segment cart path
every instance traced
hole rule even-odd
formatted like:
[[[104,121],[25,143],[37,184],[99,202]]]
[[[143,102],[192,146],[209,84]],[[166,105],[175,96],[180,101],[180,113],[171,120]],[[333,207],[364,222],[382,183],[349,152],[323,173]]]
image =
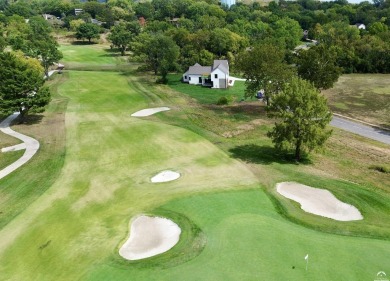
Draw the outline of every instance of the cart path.
[[[25,152],[22,157],[13,163],[1,170],[0,171],[0,179],[5,177],[29,161],[35,154],[38,150],[40,145],[38,141],[30,137],[14,131],[9,127],[13,120],[19,116],[19,113],[14,113],[8,117],[0,123],[0,131],[6,134],[21,140],[23,143],[16,146],[22,147],[20,146],[25,146]]]

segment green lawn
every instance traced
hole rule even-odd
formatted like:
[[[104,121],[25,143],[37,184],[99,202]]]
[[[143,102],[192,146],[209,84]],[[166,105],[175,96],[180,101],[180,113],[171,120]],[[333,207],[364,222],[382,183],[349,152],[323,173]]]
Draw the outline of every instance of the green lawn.
[[[187,100],[192,97],[209,106],[215,102],[210,98],[205,98],[188,85],[170,82],[169,87],[148,82],[139,74],[114,71],[72,71],[55,76],[51,82],[55,97],[42,121],[28,126],[18,125],[18,129],[39,139],[43,147],[32,161],[9,177],[0,181],[2,202],[0,232],[0,280],[345,280],[374,280],[378,271],[390,272],[388,257],[390,250],[390,196],[386,188],[386,178],[380,174],[375,177],[382,182],[379,189],[369,180],[358,179],[356,184],[326,169],[333,159],[342,157],[345,162],[339,170],[349,169],[351,175],[357,171],[347,153],[356,153],[343,147],[309,159],[320,163],[320,167],[310,163],[299,165],[284,160],[272,149],[270,141],[265,137],[266,125],[260,125],[229,139],[221,135],[224,129],[233,130],[236,125],[243,125],[245,121],[231,118],[229,111],[216,113]],[[130,219],[140,213],[164,216],[176,221],[182,229],[181,240],[173,249],[164,254],[141,261],[127,262],[118,255],[118,249],[128,237],[128,227]],[[274,187],[279,181],[294,181],[331,190],[339,198],[358,207],[366,219],[353,222],[339,222],[304,213],[297,204],[276,194]],[[165,168],[181,172],[181,178],[173,182],[152,184],[150,178]],[[144,118],[135,118],[130,116],[134,111],[155,106],[170,106],[172,110]],[[78,47],[71,46],[77,54],[65,58],[69,63],[92,64],[93,58],[78,54]],[[82,46],[99,55],[97,46]],[[310,255],[308,271],[304,259],[305,254]],[[336,134],[337,144],[347,139]],[[66,135],[62,135],[65,125]],[[351,137],[350,143],[357,141]]]
[[[236,81],[234,86],[230,87],[227,89],[213,89],[197,85],[190,85],[186,83],[181,82],[182,75],[178,74],[170,74],[168,77],[168,84],[171,88],[175,90],[186,94],[191,97],[195,99],[199,102],[203,104],[216,104],[219,98],[225,97],[232,101],[239,101],[244,98],[245,82],[241,81]]]
[[[60,61],[65,65],[65,69],[86,70],[107,70],[116,71],[122,67],[126,70],[126,58],[119,56],[118,52],[114,52],[106,45],[92,44],[90,45],[86,44],[76,45],[72,44],[66,45],[61,45],[60,50],[63,54],[64,58]]]
[[[390,75],[386,74],[350,74],[341,76],[333,88],[322,92],[328,99],[329,105],[334,112],[364,121],[390,129]]]

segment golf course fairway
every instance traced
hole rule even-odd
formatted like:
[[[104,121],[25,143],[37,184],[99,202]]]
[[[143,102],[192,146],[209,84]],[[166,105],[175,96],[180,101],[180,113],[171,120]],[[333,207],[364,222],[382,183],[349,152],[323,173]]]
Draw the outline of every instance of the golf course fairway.
[[[264,190],[264,185],[245,164],[232,158],[206,138],[187,129],[165,123],[158,116],[174,114],[175,104],[151,101],[132,84],[131,74],[113,71],[81,71],[82,61],[78,61],[77,70],[64,71],[64,81],[57,86],[57,94],[68,100],[65,116],[66,140],[66,153],[63,167],[51,187],[0,230],[0,280],[179,280],[374,280],[378,271],[390,272],[390,241],[339,235],[313,230],[290,221],[280,215]],[[163,254],[137,261],[127,261],[117,253],[129,235],[129,220],[140,213],[172,219],[181,229],[180,241],[173,248]],[[180,171],[180,179],[157,184],[151,183],[150,178],[165,169]],[[131,117],[133,112],[158,106],[168,106],[172,110],[141,118]],[[65,56],[77,52],[81,46],[67,46]],[[352,222],[335,222],[340,230]],[[351,223],[364,228],[365,220]],[[116,63],[105,58],[104,64]],[[308,265],[304,258],[309,253]],[[0,185],[9,179],[5,178],[0,181]]]

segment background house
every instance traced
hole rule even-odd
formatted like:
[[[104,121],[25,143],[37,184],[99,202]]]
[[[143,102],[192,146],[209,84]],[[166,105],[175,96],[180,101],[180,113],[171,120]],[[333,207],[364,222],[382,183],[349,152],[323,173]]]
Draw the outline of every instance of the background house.
[[[229,70],[228,60],[214,60],[213,66],[202,66],[197,63],[189,68],[183,75],[182,82],[188,82],[189,84],[206,86],[214,88],[228,88]]]

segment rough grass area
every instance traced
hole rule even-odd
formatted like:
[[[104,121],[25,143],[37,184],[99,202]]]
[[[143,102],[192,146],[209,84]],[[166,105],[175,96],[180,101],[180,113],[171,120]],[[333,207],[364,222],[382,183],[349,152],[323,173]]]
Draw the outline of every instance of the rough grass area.
[[[349,74],[341,76],[333,88],[322,92],[328,99],[329,105],[334,112],[389,129],[390,129],[390,74]]]

